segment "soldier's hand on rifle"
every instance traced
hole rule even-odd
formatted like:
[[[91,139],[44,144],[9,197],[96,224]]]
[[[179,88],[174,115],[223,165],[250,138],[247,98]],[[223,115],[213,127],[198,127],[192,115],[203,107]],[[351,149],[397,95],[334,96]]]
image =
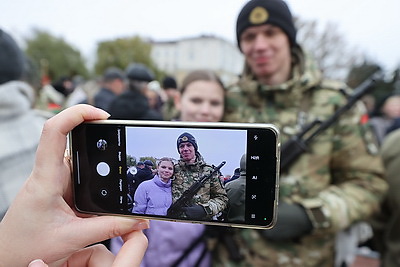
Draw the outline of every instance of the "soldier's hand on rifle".
[[[311,222],[304,208],[298,204],[291,204],[280,202],[278,209],[278,215],[276,225],[271,229],[262,231],[262,235],[269,240],[274,241],[284,241],[298,238],[312,231],[313,227]]]
[[[207,214],[206,213],[205,209],[200,205],[192,205],[194,206],[186,207],[182,207],[183,212],[185,213],[188,218],[195,219],[201,219],[205,218]]]

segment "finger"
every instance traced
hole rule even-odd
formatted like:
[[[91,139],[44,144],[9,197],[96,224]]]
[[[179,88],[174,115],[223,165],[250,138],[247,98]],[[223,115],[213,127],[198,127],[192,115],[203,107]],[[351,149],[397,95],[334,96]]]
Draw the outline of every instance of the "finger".
[[[140,266],[142,260],[148,245],[148,241],[146,237],[142,231],[134,231],[122,237],[125,243],[121,248],[114,262],[113,266],[124,267]]]
[[[77,223],[73,224],[69,227],[65,229],[74,240],[80,240],[81,243],[79,245],[83,247],[98,242],[115,237],[120,236],[135,230],[141,230],[149,228],[149,221],[142,219],[136,219],[114,216],[95,216],[97,217],[85,218],[79,218]]]
[[[71,107],[61,112],[50,119],[45,123],[36,156],[36,165],[40,167],[57,166],[61,163],[63,163],[64,153],[66,146],[66,136],[68,132],[84,121],[91,120],[107,119],[110,116],[107,112],[89,105],[82,105],[84,104]]]
[[[115,257],[104,245],[98,244],[100,245],[94,245],[83,249],[73,254],[67,261],[67,266],[98,267],[108,267],[112,265],[114,261]]]

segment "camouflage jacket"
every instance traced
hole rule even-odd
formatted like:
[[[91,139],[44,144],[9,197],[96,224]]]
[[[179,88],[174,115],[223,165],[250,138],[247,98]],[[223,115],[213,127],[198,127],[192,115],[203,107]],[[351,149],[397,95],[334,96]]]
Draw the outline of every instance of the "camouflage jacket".
[[[400,169],[400,146],[398,145],[400,141],[400,130],[398,129],[388,134],[385,138],[381,148],[381,153],[385,168],[386,179],[389,185],[389,188],[387,196],[382,205],[381,213],[373,219],[374,233],[373,244],[377,250],[381,253],[383,266],[390,267],[400,266],[400,198],[399,194],[400,186],[400,181],[399,177]]]
[[[179,160],[175,167],[175,172],[174,174],[175,178],[172,182],[172,191],[173,203],[177,201],[182,195],[188,189],[205,175],[209,174],[213,171],[213,167],[205,163],[202,157],[199,153],[196,153],[197,157],[196,163],[188,164],[182,160]],[[227,207],[228,200],[226,192],[222,185],[220,180],[217,174],[208,179],[204,186],[200,189],[194,197],[190,205],[202,205],[205,209],[209,219],[223,210]]]
[[[311,145],[309,152],[301,155],[289,169],[280,175],[280,200],[290,203],[298,203],[306,208],[314,227],[313,232],[295,241],[273,243],[261,237],[259,230],[238,230],[235,239],[245,257],[243,262],[235,264],[229,260],[225,248],[220,244],[214,252],[215,266],[333,266],[334,254],[334,239],[335,233],[350,226],[353,222],[366,219],[379,209],[380,203],[388,187],[382,177],[383,170],[380,158],[376,154],[377,150],[371,140],[371,131],[361,124],[361,118],[365,111],[363,104],[357,104],[339,119],[337,123],[317,137]],[[253,79],[250,73],[245,73],[237,84],[229,89],[225,121],[236,122],[261,122],[272,123],[280,128],[282,144],[303,127],[317,118],[323,120],[329,117],[340,107],[346,103],[346,97],[341,90],[351,90],[342,83],[324,80],[312,61],[300,49],[293,52],[297,62],[292,69],[292,79],[278,86],[263,86]],[[324,215],[323,221],[312,216],[311,209],[319,209]]]

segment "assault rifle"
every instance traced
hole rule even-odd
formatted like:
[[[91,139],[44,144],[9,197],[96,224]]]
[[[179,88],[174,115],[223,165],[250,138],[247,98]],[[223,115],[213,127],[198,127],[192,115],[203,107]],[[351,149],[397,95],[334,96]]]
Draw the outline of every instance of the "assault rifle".
[[[192,200],[196,193],[201,189],[208,179],[209,179],[223,167],[226,163],[226,161],[222,161],[217,167],[214,167],[213,171],[209,174],[208,175],[204,175],[200,180],[192,185],[189,189],[185,191],[182,195],[176,202],[171,205],[167,212],[167,216],[173,217],[176,218],[180,215],[182,211],[182,207],[185,207],[189,205],[190,200]]]
[[[374,74],[366,80],[355,89],[353,94],[349,96],[348,101],[345,105],[341,107],[330,117],[324,121],[317,119],[303,128],[301,132],[289,139],[286,143],[282,145],[281,152],[281,172],[286,171],[293,162],[301,155],[305,152],[309,151],[309,145],[317,136],[328,128],[337,121],[340,116],[345,112],[351,108],[357,101],[374,87],[376,82],[382,75]]]

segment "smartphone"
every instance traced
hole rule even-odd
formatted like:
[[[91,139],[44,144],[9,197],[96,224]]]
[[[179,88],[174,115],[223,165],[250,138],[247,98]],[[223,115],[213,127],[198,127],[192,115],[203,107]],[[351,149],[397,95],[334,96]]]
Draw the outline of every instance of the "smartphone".
[[[152,121],[100,120],[80,124],[69,133],[69,149],[72,162],[73,196],[76,209],[81,213],[124,215],[150,219],[187,222],[240,227],[266,229],[273,227],[276,217],[279,187],[280,145],[279,130],[273,124],[178,122]],[[200,164],[201,168],[194,166],[189,164]],[[166,159],[171,162],[161,162]],[[193,154],[195,159],[189,157]]]

